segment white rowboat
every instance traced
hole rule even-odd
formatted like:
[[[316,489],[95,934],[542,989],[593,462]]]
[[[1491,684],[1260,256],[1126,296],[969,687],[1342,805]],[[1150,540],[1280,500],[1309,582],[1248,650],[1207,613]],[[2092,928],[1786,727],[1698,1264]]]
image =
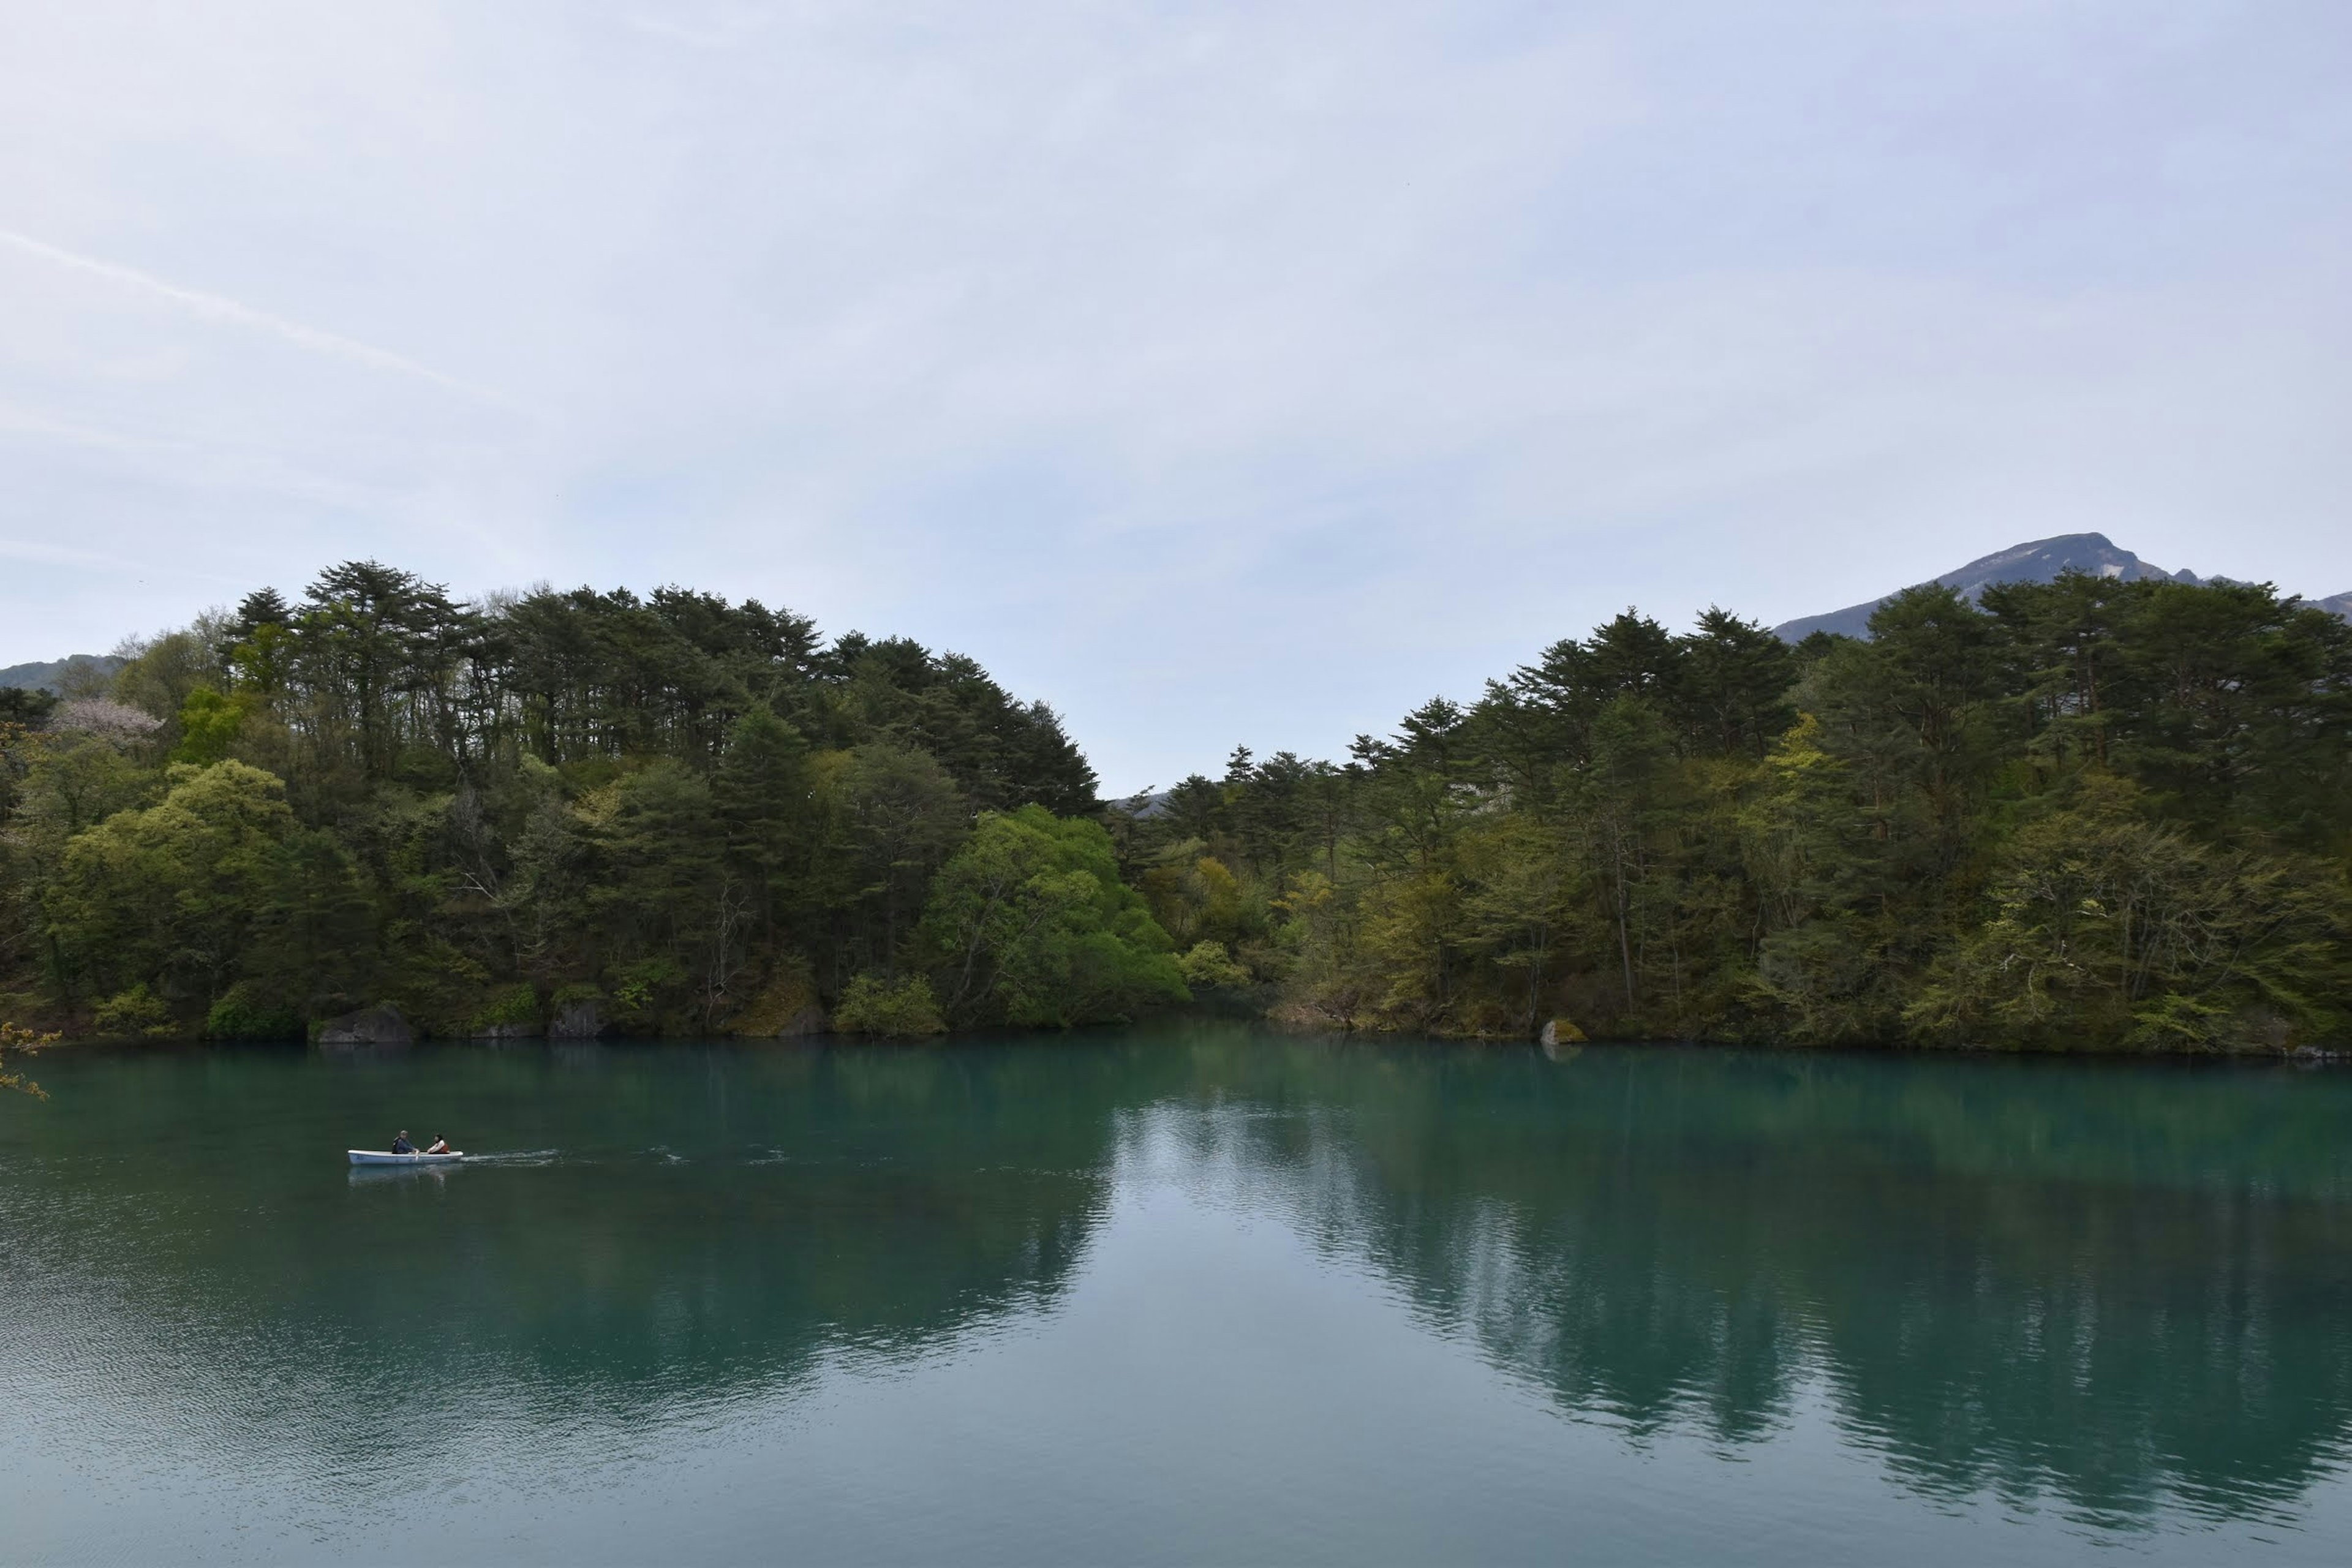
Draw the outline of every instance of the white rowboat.
[[[462,1152],[437,1153],[415,1152],[400,1153],[384,1151],[353,1150],[347,1151],[352,1165],[400,1165],[437,1164],[458,1162],[465,1157]]]

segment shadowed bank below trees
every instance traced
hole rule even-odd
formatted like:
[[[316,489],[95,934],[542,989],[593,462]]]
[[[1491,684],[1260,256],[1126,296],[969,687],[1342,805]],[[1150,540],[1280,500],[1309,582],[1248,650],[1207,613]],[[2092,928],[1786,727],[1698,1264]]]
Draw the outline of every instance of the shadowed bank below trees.
[[[1794,647],[1719,609],[1681,635],[1630,612],[1496,681],[1471,705],[1437,698],[1337,763],[1236,751],[1221,779],[1190,777],[1151,806],[1100,807],[1092,772],[1048,708],[1014,700],[968,659],[852,634],[827,646],[806,617],[684,591],[533,593],[466,605],[406,573],[358,562],[325,572],[297,604],[270,592],[126,652],[110,700],[0,693],[0,1017],[100,1033],[291,1037],[332,1014],[388,999],[433,1034],[511,1036],[546,1026],[772,1036],[824,1026],[894,1035],[1107,1021],[1214,992],[1309,1026],[1528,1037],[1556,1020],[1564,1036],[2180,1051],[2276,1051],[2342,1042],[2352,984],[2352,627],[2263,586],[2071,577],[1988,589],[1980,606],[1931,585],[1881,605],[1867,641],[1817,635]]]

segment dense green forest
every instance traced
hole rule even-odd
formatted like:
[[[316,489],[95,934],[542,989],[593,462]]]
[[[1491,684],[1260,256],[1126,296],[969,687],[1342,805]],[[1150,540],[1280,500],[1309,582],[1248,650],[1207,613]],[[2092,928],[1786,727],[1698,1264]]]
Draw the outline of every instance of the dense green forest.
[[[2352,994],[2352,626],[2263,587],[2070,577],[1988,589],[1979,609],[1940,585],[1906,591],[1876,612],[1868,641],[1819,635],[1794,647],[1719,610],[1680,636],[1631,612],[1493,683],[1474,705],[1431,700],[1386,739],[1360,737],[1344,764],[1235,752],[1222,779],[1189,778],[1151,815],[1119,830],[1130,873],[1178,943],[1216,942],[1255,977],[1278,983],[1277,1015],[1304,1025],[1527,1037],[1547,1024],[1612,1037],[2185,1050],[2288,1048],[2342,1040]]]
[[[802,1032],[818,1023],[914,1034],[992,1024],[1060,1025],[1116,1016],[1187,994],[1166,940],[1118,876],[1089,768],[1049,708],[1016,701],[971,661],[902,641],[848,636],[824,645],[807,618],[690,592],[540,592],[466,606],[411,574],[358,562],[326,571],[297,604],[269,591],[134,649],[103,697],[2,696],[0,1009],[85,1033],[273,1037],[386,1000],[417,1026],[446,1037],[532,1033],[552,1016],[578,1033]]]
[[[1435,699],[1336,763],[1235,751],[1223,775],[1113,806],[1051,710],[1015,700],[971,660],[854,634],[826,643],[805,617],[685,591],[531,593],[467,605],[409,574],[362,562],[327,571],[295,604],[270,591],[134,648],[103,693],[0,692],[0,1019],[89,1034],[287,1037],[381,1001],[433,1034],[875,1032],[1079,1025],[1214,994],[1302,1026],[1528,1038],[1540,1030],[1621,1037],[2176,1050],[2281,1049],[2342,1040],[2352,974],[2352,626],[2264,587],[2086,578],[1990,588],[1979,606],[1932,586],[1886,603],[1868,641],[1818,636],[1794,647],[1721,610],[1679,635],[1631,612],[1495,682],[1471,705]]]

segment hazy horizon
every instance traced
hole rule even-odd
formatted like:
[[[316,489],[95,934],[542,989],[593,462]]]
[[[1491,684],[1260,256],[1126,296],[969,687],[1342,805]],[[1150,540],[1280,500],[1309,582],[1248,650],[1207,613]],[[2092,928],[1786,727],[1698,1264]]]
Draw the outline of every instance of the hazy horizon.
[[[972,11],[798,5],[149,8],[95,3],[7,13],[0,49],[0,666],[105,649],[270,584],[290,594],[335,560],[374,556],[474,595],[522,584],[689,585],[972,655],[1016,693],[1053,702],[1115,795],[1214,767],[1234,743],[1330,754],[1434,692],[1455,694],[1632,604],[1678,626],[1712,602],[1770,623],[1835,609],[2029,539],[2096,531],[2153,563],[2324,595],[2352,589],[2346,264],[2352,259],[2352,14],[2321,4],[1618,5],[1019,5]]]

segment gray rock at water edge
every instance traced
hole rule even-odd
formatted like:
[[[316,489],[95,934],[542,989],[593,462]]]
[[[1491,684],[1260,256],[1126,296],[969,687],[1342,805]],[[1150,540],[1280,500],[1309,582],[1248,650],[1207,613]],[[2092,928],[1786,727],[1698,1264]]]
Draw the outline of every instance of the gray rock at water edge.
[[[535,1022],[484,1025],[475,1026],[468,1037],[478,1040],[500,1041],[532,1039],[540,1038],[546,1031],[544,1026]]]
[[[593,1039],[603,1032],[604,1026],[597,1003],[593,999],[563,1003],[560,1005],[547,1029],[548,1037],[552,1039]]]
[[[793,1013],[769,1038],[780,1039],[803,1038],[826,1034],[831,1030],[829,1018],[823,1007],[811,1003]]]
[[[321,1028],[318,1043],[326,1047],[405,1045],[414,1042],[414,1031],[397,1009],[387,1003],[330,1019]]]

